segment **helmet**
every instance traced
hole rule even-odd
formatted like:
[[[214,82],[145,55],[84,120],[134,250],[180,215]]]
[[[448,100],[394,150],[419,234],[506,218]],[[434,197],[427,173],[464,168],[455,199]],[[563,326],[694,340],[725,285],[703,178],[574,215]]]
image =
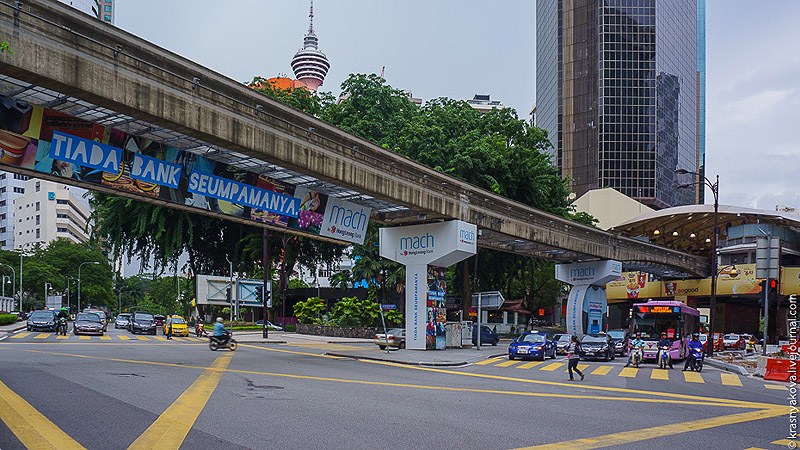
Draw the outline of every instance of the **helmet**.
[[[223,319],[220,317],[219,316],[216,320],[216,322],[221,323],[223,322]]]
[[[666,337],[666,332],[661,332],[661,336],[664,337]]]
[[[62,307],[61,310],[62,311],[67,312],[67,308],[66,307]]]
[[[641,332],[637,332],[636,335],[636,337],[641,337],[642,333]]]
[[[692,335],[693,339],[698,339],[699,337],[699,333],[693,333]]]

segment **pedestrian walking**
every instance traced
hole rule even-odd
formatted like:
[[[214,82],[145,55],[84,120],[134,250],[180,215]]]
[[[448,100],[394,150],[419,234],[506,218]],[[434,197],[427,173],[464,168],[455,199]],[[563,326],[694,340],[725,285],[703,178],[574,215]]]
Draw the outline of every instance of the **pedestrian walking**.
[[[579,353],[578,353],[580,344],[579,343],[577,336],[573,335],[567,349],[569,380],[574,382],[573,373],[573,369],[580,377],[581,381],[585,380],[584,379],[584,373],[579,370],[577,366],[580,359]]]
[[[169,340],[173,339],[172,338],[172,321],[171,317],[168,317],[166,322],[167,324],[167,331],[166,338]]]

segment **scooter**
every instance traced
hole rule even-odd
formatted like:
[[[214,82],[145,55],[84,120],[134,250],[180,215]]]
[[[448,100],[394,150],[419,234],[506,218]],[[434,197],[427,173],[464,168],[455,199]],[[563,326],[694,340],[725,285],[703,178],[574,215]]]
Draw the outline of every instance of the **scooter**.
[[[703,367],[704,354],[702,350],[692,350],[692,354],[694,358],[693,370],[698,371],[696,372],[701,372]]]
[[[659,348],[659,368],[664,369],[670,368],[671,364],[671,358],[669,354],[669,346],[663,346]]]
[[[642,361],[643,357],[643,350],[641,346],[637,345],[632,349],[633,353],[631,360],[632,365],[637,368]]]
[[[232,351],[235,351],[238,345],[235,339],[234,339],[227,334],[223,336],[211,336],[209,342],[209,346],[212,351],[216,351],[220,348],[227,348]]]
[[[56,333],[65,337],[68,333],[68,328],[67,319],[63,317],[58,319],[58,333]]]
[[[204,324],[200,322],[198,322],[195,326],[195,332],[197,337],[206,336],[207,334],[204,329]]]

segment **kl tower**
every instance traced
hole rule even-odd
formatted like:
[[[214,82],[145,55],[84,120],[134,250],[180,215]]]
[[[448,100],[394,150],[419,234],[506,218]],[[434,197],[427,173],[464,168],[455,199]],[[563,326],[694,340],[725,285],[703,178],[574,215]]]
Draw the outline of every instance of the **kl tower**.
[[[318,49],[318,39],[313,30],[313,0],[311,0],[310,15],[309,13],[310,23],[308,31],[304,38],[304,45],[295,55],[291,61],[291,65],[296,79],[302,82],[312,91],[316,92],[318,87],[322,85],[325,77],[330,67],[328,60],[324,53]]]

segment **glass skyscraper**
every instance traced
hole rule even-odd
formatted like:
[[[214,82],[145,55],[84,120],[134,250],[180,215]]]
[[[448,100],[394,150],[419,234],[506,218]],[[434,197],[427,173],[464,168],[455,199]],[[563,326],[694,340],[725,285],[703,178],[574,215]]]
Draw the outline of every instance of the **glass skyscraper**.
[[[697,189],[677,189],[678,185],[695,181],[690,175],[675,175],[675,168],[698,171],[698,61],[696,44],[698,13],[696,0],[674,0],[668,3],[654,0],[537,0],[537,125],[547,130],[554,147],[554,161],[563,175],[573,179],[573,191],[579,196],[591,189],[611,187],[656,208],[696,203]]]

